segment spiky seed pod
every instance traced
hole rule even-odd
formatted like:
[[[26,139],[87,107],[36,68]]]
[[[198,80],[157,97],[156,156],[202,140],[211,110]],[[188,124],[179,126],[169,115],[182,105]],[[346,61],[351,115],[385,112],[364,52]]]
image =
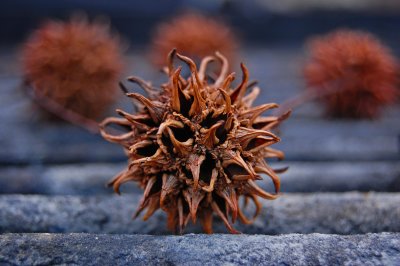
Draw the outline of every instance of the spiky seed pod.
[[[159,67],[163,67],[165,62],[165,55],[174,48],[192,58],[197,62],[203,58],[218,51],[225,55],[230,62],[234,62],[238,43],[237,39],[230,28],[220,21],[195,13],[184,13],[168,22],[164,22],[157,27],[153,36],[153,43],[150,52],[150,56],[153,63]]]
[[[118,86],[118,82],[122,69],[122,56],[120,43],[116,37],[111,35],[107,24],[95,23],[90,23],[83,17],[75,17],[68,22],[49,21],[34,32],[24,46],[22,53],[22,61],[25,78],[34,92],[53,101],[63,107],[89,118],[99,118],[114,100]]]
[[[121,110],[116,110],[122,118],[106,118],[101,125],[101,133],[106,140],[120,144],[125,148],[130,160],[129,167],[116,176],[110,184],[118,194],[120,185],[129,181],[137,181],[144,190],[144,194],[137,211],[135,217],[146,208],[145,221],[159,208],[167,213],[169,229],[181,232],[191,218],[194,223],[200,217],[205,233],[212,233],[212,213],[220,217],[231,233],[238,233],[232,225],[238,217],[243,223],[251,223],[252,219],[246,218],[239,204],[239,197],[252,200],[256,207],[255,218],[262,209],[257,197],[273,200],[278,197],[280,182],[276,172],[266,162],[264,158],[283,158],[283,153],[269,146],[281,140],[269,131],[289,115],[289,112],[281,117],[269,116],[265,117],[259,116],[264,112],[279,105],[272,103],[251,107],[259,92],[259,88],[255,87],[246,95],[246,91],[252,86],[248,84],[248,71],[244,64],[241,65],[243,76],[241,83],[233,90],[231,84],[234,79],[234,73],[228,74],[228,63],[225,57],[218,53],[214,56],[208,56],[202,60],[199,70],[190,58],[177,54],[177,57],[188,65],[192,74],[186,79],[180,75],[181,67],[175,69],[172,63],[175,55],[175,50],[169,54],[169,63],[166,71],[169,77],[169,82],[163,85],[160,91],[155,90],[150,84],[135,77],[128,78],[129,81],[137,83],[147,92],[148,98],[136,93],[127,93],[128,97],[132,98],[140,110],[138,114],[131,114]],[[222,64],[222,69],[218,78],[211,84],[205,74],[208,63],[218,59]],[[260,174],[266,174],[271,178],[275,187],[275,193],[269,193],[260,188],[256,182],[261,179]],[[108,132],[112,124],[121,126],[129,130],[117,135]]]
[[[304,73],[308,87],[316,91],[325,105],[327,114],[334,117],[367,118],[373,118],[379,115],[380,109],[384,106],[394,102],[398,93],[396,86],[397,81],[396,72],[396,60],[387,47],[371,34],[359,31],[343,30],[339,30],[323,36],[312,39],[309,44],[310,57],[305,67]]]

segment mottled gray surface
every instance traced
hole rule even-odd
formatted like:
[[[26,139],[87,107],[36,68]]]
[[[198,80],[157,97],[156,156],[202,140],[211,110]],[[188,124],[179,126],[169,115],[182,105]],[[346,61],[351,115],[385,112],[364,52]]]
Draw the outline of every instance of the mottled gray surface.
[[[400,165],[397,161],[363,162],[295,162],[284,161],[279,163],[271,163],[273,167],[278,168],[289,166],[289,170],[281,176],[281,192],[317,192],[321,191],[336,192],[342,192],[354,190],[361,191],[400,191]],[[94,164],[54,165],[44,166],[12,167],[0,168],[0,193],[5,194],[21,193],[28,194],[69,195],[113,194],[113,190],[105,186],[114,175],[126,167],[127,163],[97,163]],[[140,191],[135,183],[128,183],[121,188],[122,191]],[[260,181],[260,186],[270,190],[273,186],[268,177],[264,176],[265,181]]]
[[[260,215],[252,225],[235,224],[236,228],[244,233],[253,234],[315,233],[356,234],[372,232],[400,232],[400,193],[347,193],[284,194],[281,198],[274,201],[262,201],[264,207]],[[90,197],[68,196],[31,196],[9,195],[0,196],[0,232],[75,232],[110,233],[169,234],[165,226],[166,219],[163,212],[157,211],[146,223],[140,219],[133,220],[131,219],[140,198],[138,194],[126,196],[106,196]],[[216,217],[214,225],[215,232],[227,232],[224,225]],[[186,232],[201,232],[201,228],[197,225],[187,228]],[[254,210],[253,206],[249,206],[249,216]]]
[[[120,146],[106,142],[99,136],[92,135],[79,128],[66,125],[46,125],[26,124],[24,125],[11,125],[0,128],[0,164],[7,164],[77,163],[92,162],[101,162],[124,161],[126,157]],[[292,132],[281,131],[282,141],[272,147],[283,150],[287,160],[300,161],[316,161],[327,160],[338,161],[342,160],[349,161],[366,160],[370,161],[383,160],[400,160],[399,139],[395,133],[388,137],[387,132],[366,136],[355,133],[347,133],[347,128],[344,133],[340,133],[340,123],[336,123],[336,129],[332,129],[336,134],[326,135],[318,133],[310,121],[310,127],[305,123],[302,129],[296,129]],[[303,132],[303,134],[296,135],[296,132]]]
[[[285,173],[280,175],[281,179],[281,187],[283,192],[344,192],[353,190],[360,191],[387,191],[396,192],[400,191],[400,163],[396,161],[391,162],[387,161],[365,162],[284,162],[272,165],[278,167],[289,166],[289,170]]]
[[[120,235],[74,234],[8,234],[0,235],[0,263],[22,265],[46,265],[50,264],[87,265],[249,265],[400,265],[400,233],[382,233],[375,234],[345,236],[316,234],[304,235],[295,234],[276,236],[250,235],[194,235],[176,236]]]
[[[127,163],[97,163],[95,164],[81,164],[59,165],[36,166],[16,167],[10,167],[0,168],[0,193],[5,194],[15,194],[19,193],[28,194],[67,195],[75,195],[110,194],[114,193],[112,189],[105,186],[113,177],[127,166]],[[139,190],[136,184],[132,183],[122,187],[122,191]]]

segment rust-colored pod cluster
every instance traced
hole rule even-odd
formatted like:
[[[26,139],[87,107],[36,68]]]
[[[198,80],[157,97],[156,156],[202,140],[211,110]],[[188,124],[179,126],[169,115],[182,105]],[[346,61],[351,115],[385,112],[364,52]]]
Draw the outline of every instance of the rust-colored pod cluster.
[[[174,48],[192,58],[195,62],[199,62],[202,58],[218,51],[223,54],[230,62],[234,62],[238,46],[238,41],[230,27],[229,27],[221,21],[199,14],[189,12],[175,17],[170,21],[165,22],[159,25],[156,29],[153,38],[150,53],[150,57],[153,63],[159,67],[163,67],[165,63],[165,56]]]
[[[75,17],[68,22],[49,21],[33,33],[23,47],[22,56],[23,70],[26,81],[35,95],[43,101],[50,101],[65,109],[91,119],[99,118],[114,100],[118,87],[118,81],[120,77],[123,65],[121,46],[116,36],[111,36],[108,25],[99,23],[90,23],[83,17]]]
[[[397,63],[395,58],[388,49],[375,37],[368,33],[359,31],[343,30],[339,30],[323,36],[312,39],[309,44],[309,58],[304,71],[306,82],[310,90],[314,90],[325,105],[327,114],[334,117],[365,118],[373,118],[379,116],[381,109],[385,106],[394,102],[399,92],[397,86],[398,83],[396,69]]]

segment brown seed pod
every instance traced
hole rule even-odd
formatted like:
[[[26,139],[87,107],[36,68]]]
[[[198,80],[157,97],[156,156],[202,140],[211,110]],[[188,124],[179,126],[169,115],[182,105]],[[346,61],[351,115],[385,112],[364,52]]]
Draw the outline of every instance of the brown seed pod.
[[[254,87],[246,96],[246,92],[251,86],[248,82],[249,75],[246,66],[242,64],[243,77],[241,82],[234,90],[231,84],[234,79],[234,73],[228,74],[228,63],[225,57],[218,53],[214,56],[205,57],[198,68],[190,58],[177,54],[177,57],[188,65],[192,74],[186,79],[180,75],[181,67],[175,68],[172,63],[175,55],[175,49],[169,54],[169,63],[166,71],[169,77],[169,82],[161,86],[161,90],[157,91],[146,82],[136,77],[129,77],[129,81],[139,84],[147,93],[148,98],[136,93],[127,93],[128,97],[132,98],[140,111],[136,114],[131,114],[121,110],[116,110],[122,118],[106,118],[100,126],[103,137],[109,141],[117,143],[124,147],[129,157],[129,166],[114,178],[110,184],[118,194],[121,183],[136,181],[145,191],[135,216],[147,207],[144,219],[148,219],[159,207],[166,212],[168,217],[168,228],[182,232],[191,217],[193,223],[199,218],[206,233],[212,233],[212,214],[219,216],[231,233],[238,233],[232,225],[238,217],[243,223],[251,223],[252,219],[245,216],[238,202],[240,197],[254,202],[256,209],[255,218],[261,210],[261,205],[258,201],[258,197],[272,200],[278,197],[280,181],[276,173],[266,162],[264,158],[276,158],[283,159],[283,153],[269,146],[281,140],[269,130],[288,117],[289,112],[280,117],[268,116],[259,116],[264,112],[278,106],[275,102],[252,107],[253,102],[259,93],[259,87]],[[219,60],[222,64],[221,72],[215,81],[210,82],[205,73],[209,62]],[[260,174],[266,174],[272,179],[276,193],[269,193],[258,187],[257,180],[262,179]],[[129,130],[117,135],[108,132],[113,123]]]
[[[110,35],[108,25],[99,23],[90,23],[83,17],[75,17],[68,22],[49,21],[33,33],[23,47],[22,56],[23,69],[25,78],[33,92],[41,98],[49,99],[67,110],[70,110],[88,118],[99,118],[114,100],[118,86],[118,82],[122,69],[122,62],[121,45],[117,38]]]
[[[170,51],[175,48],[182,53],[192,58],[196,63],[204,57],[214,53],[218,51],[225,55],[230,62],[234,62],[238,41],[229,27],[220,21],[195,13],[184,13],[168,22],[164,22],[157,27],[153,36],[153,43],[150,52],[150,56],[152,61],[156,66],[161,67],[165,65],[165,56]]]
[[[312,39],[309,44],[310,57],[305,67],[304,72],[306,81],[309,88],[315,90],[325,105],[327,114],[334,117],[367,118],[373,118],[379,115],[381,108],[395,101],[398,94],[396,86],[397,82],[396,71],[396,60],[387,47],[386,47],[376,38],[370,34],[361,31],[339,30],[320,37]]]

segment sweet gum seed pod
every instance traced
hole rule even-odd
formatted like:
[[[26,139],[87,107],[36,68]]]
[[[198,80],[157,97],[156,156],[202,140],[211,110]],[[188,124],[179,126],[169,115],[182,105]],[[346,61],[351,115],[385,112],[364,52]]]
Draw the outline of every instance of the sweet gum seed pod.
[[[221,21],[192,12],[188,12],[175,17],[171,20],[160,24],[156,29],[153,35],[152,45],[150,51],[150,57],[152,62],[159,67],[163,67],[165,62],[165,56],[170,51],[175,48],[182,53],[190,57],[196,62],[209,55],[213,54],[218,51],[222,53],[230,62],[234,62],[238,46],[238,39],[235,35],[230,27]]]
[[[94,119],[99,118],[114,100],[118,87],[118,82],[123,67],[122,52],[122,47],[118,37],[110,34],[109,26],[104,23],[97,22],[89,23],[85,17],[75,16],[69,22],[49,21],[34,32],[23,46],[22,61],[25,79],[31,90],[38,95],[54,102],[66,109],[77,113],[85,117]]]
[[[382,108],[394,102],[399,93],[397,86],[398,82],[396,73],[397,63],[395,58],[388,49],[375,37],[371,34],[359,31],[345,30],[339,30],[329,34],[311,39],[309,43],[309,58],[304,69],[304,75],[308,88],[320,95],[319,99],[324,103],[327,115],[335,117],[364,118],[373,118],[378,117]]]
[[[236,74],[227,72],[229,68],[227,59],[220,53],[204,58],[199,67],[188,57],[178,54],[174,50],[169,54],[168,66],[164,69],[170,79],[157,90],[151,84],[136,77],[128,77],[129,81],[139,84],[147,92],[147,97],[136,93],[127,93],[139,110],[135,115],[118,109],[119,118],[112,117],[104,120],[100,126],[103,137],[109,141],[121,144],[129,156],[129,166],[115,177],[110,184],[118,194],[122,183],[132,181],[137,182],[144,190],[142,199],[139,204],[135,217],[145,210],[144,219],[148,219],[156,210],[161,209],[167,213],[167,225],[171,230],[181,233],[189,221],[195,222],[199,219],[206,233],[212,233],[212,224],[213,214],[217,215],[224,223],[231,233],[239,233],[232,225],[238,219],[245,224],[251,223],[261,210],[259,197],[272,200],[278,198],[280,187],[280,181],[275,170],[268,165],[265,158],[274,158],[283,159],[284,155],[281,151],[272,148],[271,145],[281,140],[270,130],[289,116],[289,111],[281,116],[260,116],[263,112],[279,106],[275,102],[252,107],[252,104],[261,89],[249,83],[249,74],[245,64],[240,65],[244,76],[237,87],[231,87]],[[218,77],[213,81],[206,76],[207,66],[212,61],[220,61],[222,67]],[[246,217],[239,202],[240,198],[254,202],[257,210],[252,218]],[[274,186],[275,193],[266,192],[257,185],[263,173],[270,177]],[[189,66],[191,74],[186,78],[181,75],[181,65],[177,68],[172,64],[175,56]],[[115,125],[120,126],[123,131],[115,133]]]

